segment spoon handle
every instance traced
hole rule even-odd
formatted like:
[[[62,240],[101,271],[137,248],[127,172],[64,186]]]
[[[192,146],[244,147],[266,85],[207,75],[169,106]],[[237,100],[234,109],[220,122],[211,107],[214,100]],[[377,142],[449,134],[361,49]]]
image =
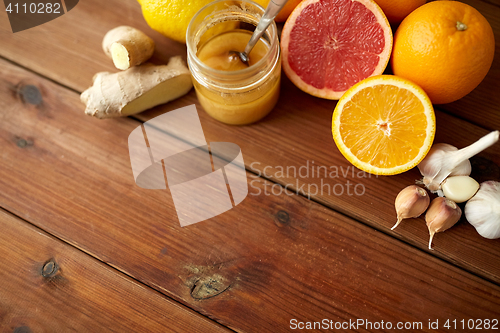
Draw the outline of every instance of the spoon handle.
[[[270,0],[270,1],[263,15],[260,20],[249,41],[244,51],[244,53],[247,57],[257,42],[285,4],[289,0]]]

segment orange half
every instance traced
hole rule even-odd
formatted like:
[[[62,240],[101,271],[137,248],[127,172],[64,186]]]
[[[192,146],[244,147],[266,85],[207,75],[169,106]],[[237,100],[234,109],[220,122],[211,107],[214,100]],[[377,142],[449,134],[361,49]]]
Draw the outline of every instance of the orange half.
[[[364,171],[379,175],[390,175],[402,173],[416,166],[426,155],[430,149],[434,138],[436,125],[433,107],[430,100],[426,94],[420,87],[408,80],[393,75],[382,75],[368,78],[351,87],[340,99],[334,111],[332,122],[332,131],[334,140],[341,153],[355,166]]]

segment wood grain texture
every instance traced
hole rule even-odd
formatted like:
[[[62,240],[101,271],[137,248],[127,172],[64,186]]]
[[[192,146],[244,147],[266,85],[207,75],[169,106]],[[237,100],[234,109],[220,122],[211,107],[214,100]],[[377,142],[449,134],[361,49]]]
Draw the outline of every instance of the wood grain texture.
[[[117,70],[113,65],[112,60],[105,55],[102,49],[102,40],[107,31],[121,25],[129,25],[141,30],[155,40],[156,48],[151,62],[166,63],[171,56],[182,54],[185,58],[186,50],[185,45],[171,41],[153,30],[147,25],[142,15],[139,3],[135,0],[119,0],[107,1],[85,0],[78,3],[76,7],[66,14],[52,21],[34,28],[13,34],[5,11],[0,11],[0,55],[1,55],[73,89],[81,92],[91,85],[93,74],[102,71],[116,72]]]
[[[237,143],[242,149],[247,169],[255,173],[260,174],[296,192],[303,193],[314,200],[427,251],[428,233],[422,218],[405,222],[393,232],[389,231],[396,218],[393,202],[397,192],[421,177],[416,169],[399,176],[387,177],[375,177],[360,173],[349,164],[337,150],[330,133],[331,114],[336,102],[323,100],[304,94],[284,77],[282,85],[280,101],[274,111],[262,121],[254,125],[242,127],[227,126],[212,119],[204,112],[200,113],[206,137],[210,141],[227,141]],[[138,3],[134,1],[110,1],[102,2],[84,1],[67,15],[37,28],[13,35],[5,21],[0,23],[0,42],[7,47],[0,49],[0,54],[33,70],[76,90],[81,91],[89,86],[95,72],[104,70],[115,71],[111,62],[101,50],[100,42],[105,32],[116,25],[129,24],[145,31],[153,37],[158,46],[153,61],[164,62],[172,55],[185,55],[185,46],[164,38],[147,27],[142,17]],[[464,219],[457,226],[443,234],[436,235],[433,254],[498,283],[500,274],[500,266],[496,265],[494,259],[500,257],[500,242],[482,239]],[[490,104],[497,94],[500,74],[493,68],[484,84],[468,98],[473,100],[475,107],[465,106],[470,112],[475,122],[490,128],[500,128],[496,102]],[[438,128],[436,142],[444,142],[463,147],[485,135],[488,131],[437,111]],[[492,179],[500,181],[500,145],[496,145],[472,160],[475,165],[473,176],[479,181]],[[201,110],[193,91],[185,97],[137,116],[144,121],[167,111],[195,103]],[[500,16],[499,8],[478,0],[466,0],[489,18],[496,32],[500,31],[498,20]],[[313,163],[322,170],[328,169],[328,175],[312,176]],[[309,172],[306,178],[292,173],[308,166]],[[458,116],[468,118],[459,107],[450,107],[447,112],[457,111]],[[362,195],[348,195],[347,191],[356,185]],[[105,20],[100,18],[99,12],[107,13]],[[291,167],[289,175],[280,171]],[[114,10],[116,6],[124,9],[119,13]],[[496,57],[494,66],[498,66],[500,57]],[[324,183],[324,192],[320,190]]]
[[[338,151],[331,137],[330,129],[332,102],[303,95],[286,77],[282,84],[282,91],[286,91],[288,97],[282,104],[294,105],[288,109],[278,107],[262,121],[254,125],[241,127],[229,127],[214,120],[204,113],[200,113],[207,141],[228,141],[236,143],[241,147],[248,170],[325,205],[377,229],[390,234],[427,252],[428,231],[423,217],[404,221],[395,231],[390,231],[396,220],[394,201],[398,192],[422,177],[416,168],[403,174],[389,177],[369,175],[354,168]],[[496,240],[487,240],[478,235],[474,228],[463,217],[460,223],[446,232],[435,236],[433,254],[499,283],[500,269],[495,258],[500,257],[500,242]],[[467,146],[488,133],[488,131],[441,112],[437,112],[437,133],[435,141],[449,143],[461,148]],[[500,144],[497,144],[470,160],[474,166],[472,176],[480,182],[488,180],[500,181]],[[139,119],[146,121],[167,111],[176,109],[186,103],[186,98],[138,115]],[[197,102],[194,95],[192,101]]]
[[[134,0],[113,0],[107,1],[83,0],[69,13],[51,22],[29,30],[13,34],[9,25],[6,12],[0,12],[0,43],[3,47],[0,50],[1,55],[37,72],[81,92],[88,87],[94,74],[100,71],[116,71],[111,62],[101,50],[101,41],[107,31],[119,25],[131,25],[145,32],[155,40],[157,47],[152,62],[165,63],[170,56],[181,54],[185,56],[186,52],[185,45],[171,41],[148,27],[142,15],[139,3]],[[473,0],[461,0],[475,8],[485,16],[494,30],[496,43],[495,60],[488,74],[478,88],[464,98],[456,102],[437,106],[440,108],[490,130],[500,129],[500,97],[498,93],[500,89],[500,19],[500,6],[497,1]],[[293,108],[293,104],[280,103],[282,110]],[[101,17],[101,13],[106,13],[106,18]],[[309,109],[314,105],[309,104]]]
[[[1,60],[4,75],[0,82],[0,143],[2,147],[0,165],[0,206],[127,274],[228,327],[241,332],[284,332],[289,330],[290,320],[317,321],[325,319],[340,322],[362,318],[372,321],[418,321],[479,318],[497,318],[500,314],[498,306],[500,287],[309,200],[288,192],[280,195],[265,195],[265,189],[278,191],[277,185],[248,174],[251,194],[239,205],[222,215],[185,228],[179,226],[169,191],[143,190],[133,183],[126,138],[139,122],[127,118],[103,121],[82,116],[77,94]],[[22,97],[27,86],[36,87],[42,98]]]
[[[0,209],[0,332],[7,332],[54,332],[193,332],[230,332],[216,323],[184,307],[153,290],[129,278],[69,245],[62,242],[8,213]]]

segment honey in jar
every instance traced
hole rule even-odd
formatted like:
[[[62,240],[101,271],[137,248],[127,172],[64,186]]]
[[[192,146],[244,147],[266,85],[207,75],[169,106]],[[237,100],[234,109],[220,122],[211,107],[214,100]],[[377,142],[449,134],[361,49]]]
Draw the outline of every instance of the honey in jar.
[[[250,53],[248,65],[242,62],[233,51],[243,51],[252,34],[252,30],[240,28],[257,24],[264,10],[253,2],[245,1],[229,1],[221,0],[208,5],[201,10],[192,20],[187,32],[188,62],[193,78],[194,86],[200,103],[207,113],[217,120],[229,124],[240,125],[252,123],[259,120],[268,114],[276,105],[279,95],[281,68],[279,48],[275,23],[272,24]]]

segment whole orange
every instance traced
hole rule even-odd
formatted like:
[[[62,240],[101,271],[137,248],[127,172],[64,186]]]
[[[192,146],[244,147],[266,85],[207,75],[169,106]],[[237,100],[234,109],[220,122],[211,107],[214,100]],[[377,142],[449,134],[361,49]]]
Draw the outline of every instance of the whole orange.
[[[495,42],[492,28],[486,19],[474,8],[466,4],[456,1],[438,1],[428,3],[418,8],[405,18],[394,35],[394,47],[391,60],[394,74],[410,80],[423,88],[434,104],[441,104],[452,102],[463,97],[473,90],[483,80],[492,64],[495,48]]]
[[[275,18],[276,23],[277,22],[285,22],[290,14],[295,8],[302,0],[288,0],[287,2]],[[271,0],[253,0],[256,2],[265,8],[266,8],[270,1]]]
[[[390,23],[395,24],[399,23],[408,15],[413,11],[426,3],[426,0],[374,0],[381,8],[385,14]]]

